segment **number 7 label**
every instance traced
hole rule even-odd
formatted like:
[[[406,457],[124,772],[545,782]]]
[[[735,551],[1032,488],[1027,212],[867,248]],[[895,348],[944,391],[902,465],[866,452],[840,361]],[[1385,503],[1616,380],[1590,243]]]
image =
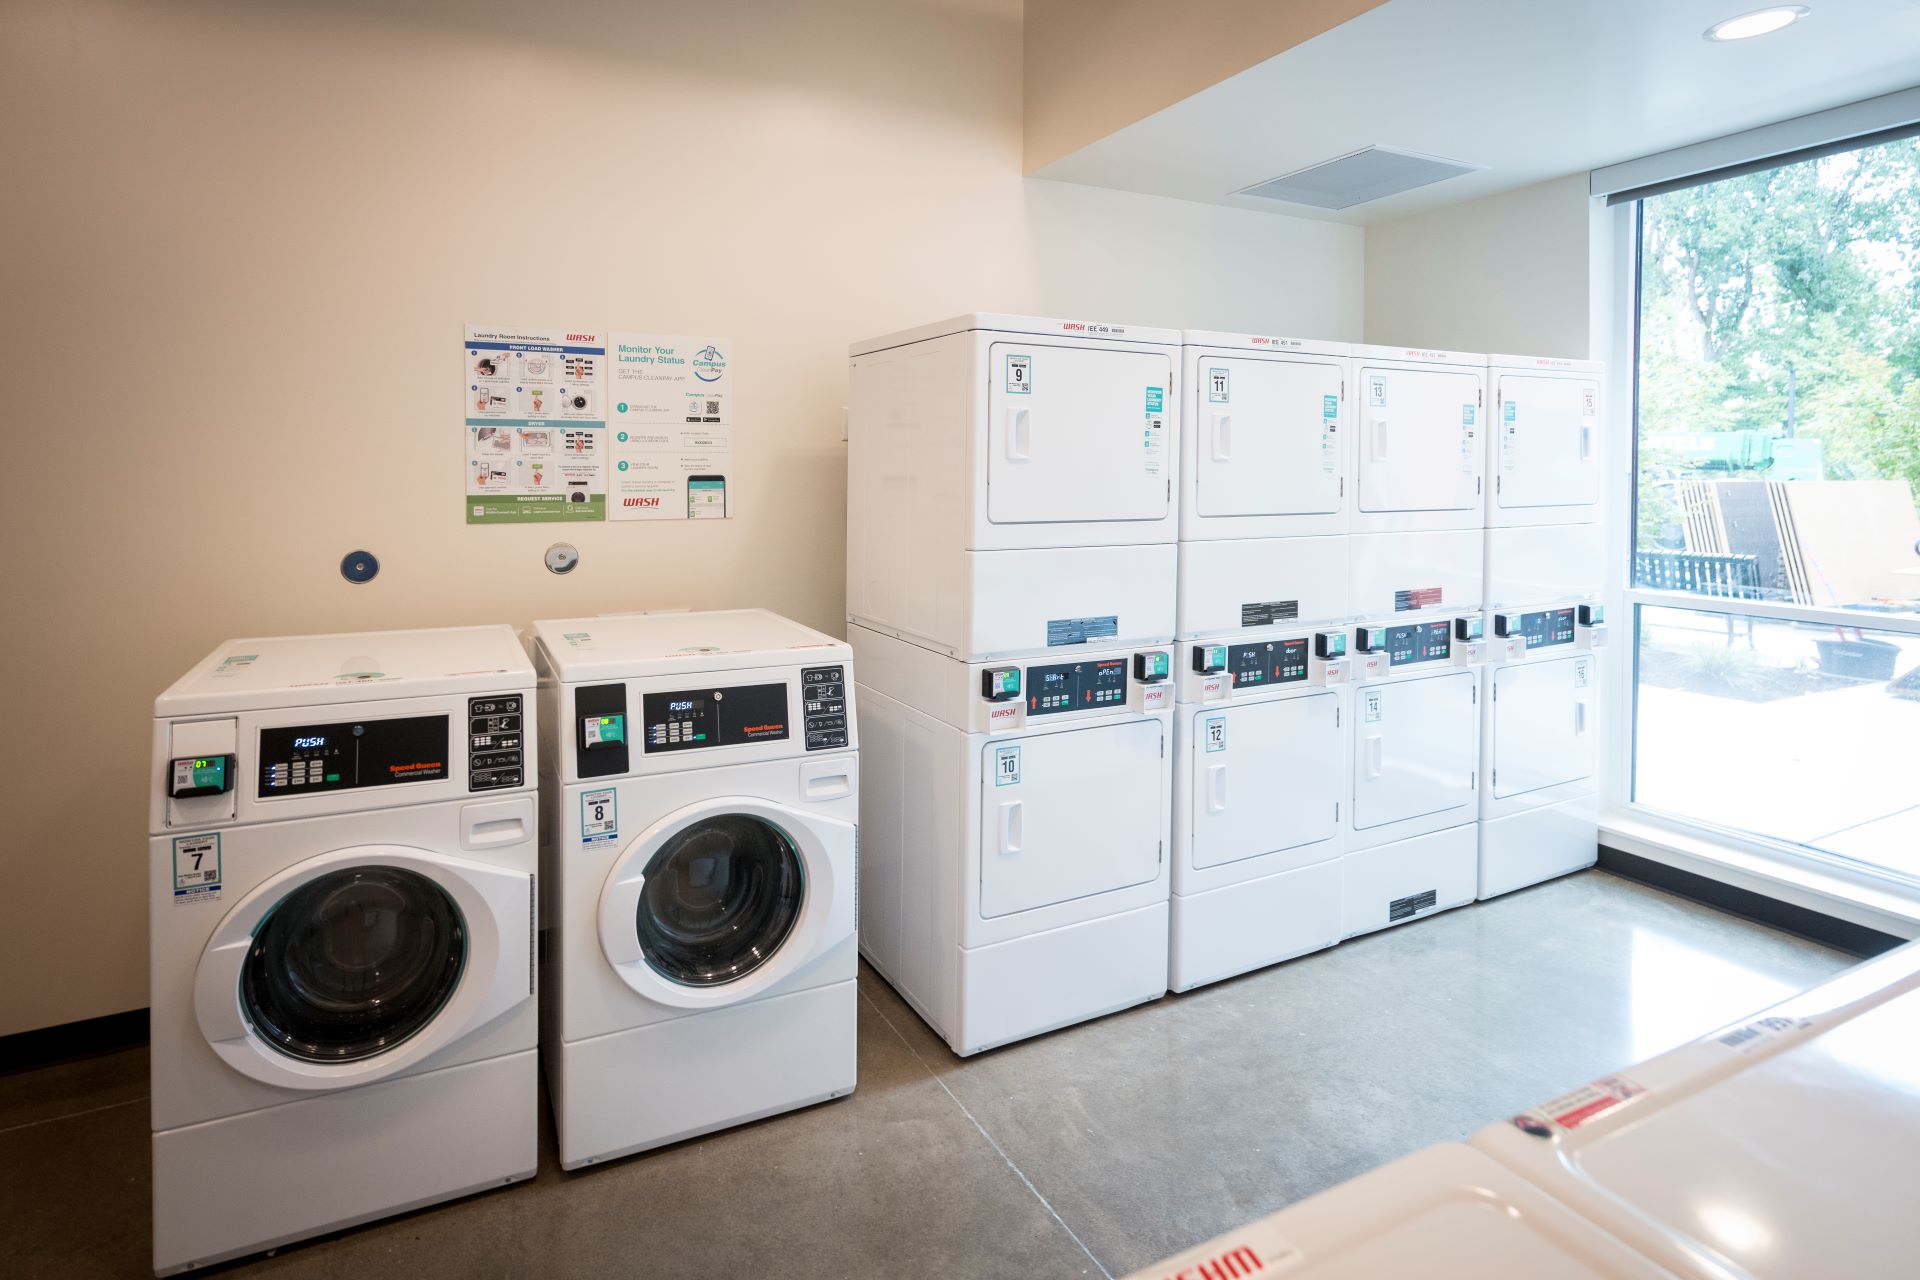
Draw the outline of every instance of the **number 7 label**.
[[[218,833],[178,837],[173,839],[173,896],[176,904],[217,899],[222,890],[222,875],[220,837]]]

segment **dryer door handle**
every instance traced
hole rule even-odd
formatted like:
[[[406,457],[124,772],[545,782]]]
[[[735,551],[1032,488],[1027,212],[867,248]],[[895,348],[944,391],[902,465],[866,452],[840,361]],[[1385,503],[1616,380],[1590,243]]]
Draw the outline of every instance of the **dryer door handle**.
[[[1212,429],[1211,450],[1212,460],[1216,462],[1227,462],[1231,460],[1231,414],[1215,414],[1212,418]]]
[[[1388,455],[1388,423],[1384,417],[1371,420],[1369,438],[1369,456],[1372,461],[1380,462],[1386,460]]]
[[[1016,854],[1022,850],[1022,803],[1016,800],[1003,802],[998,808],[998,848],[1001,855]]]
[[[1370,735],[1365,739],[1366,747],[1366,777],[1377,778],[1383,775],[1384,758],[1383,739],[1380,735]]]
[[[1208,812],[1213,813],[1221,813],[1227,809],[1227,766],[1223,764],[1215,764],[1208,767]]]
[[[1027,461],[1031,459],[1031,411],[1026,406],[1007,410],[1005,455],[1008,461]]]

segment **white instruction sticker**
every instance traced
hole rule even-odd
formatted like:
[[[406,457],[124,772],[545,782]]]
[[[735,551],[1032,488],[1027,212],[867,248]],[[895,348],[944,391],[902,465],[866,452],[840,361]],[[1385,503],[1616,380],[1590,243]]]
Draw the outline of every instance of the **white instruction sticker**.
[[[1009,746],[996,749],[995,783],[996,787],[1016,785],[1021,782],[1021,769],[1020,748],[1016,746]]]
[[[584,792],[581,797],[581,837],[583,846],[612,842],[617,838],[617,795],[613,788]]]
[[[1206,751],[1210,753],[1225,751],[1225,732],[1226,722],[1224,716],[1214,716],[1207,719],[1204,723],[1205,731]]]
[[[220,837],[218,833],[178,837],[172,841],[173,859],[173,893],[175,904],[215,900],[221,896],[222,878]]]

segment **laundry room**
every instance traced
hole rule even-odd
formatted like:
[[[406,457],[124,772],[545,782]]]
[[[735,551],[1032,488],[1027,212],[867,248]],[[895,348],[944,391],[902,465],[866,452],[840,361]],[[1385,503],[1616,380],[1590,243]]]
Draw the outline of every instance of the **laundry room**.
[[[1920,1242],[1906,1188],[1920,1115],[1920,512],[1920,3],[1479,0],[720,0],[698,7],[588,0],[3,0],[0,318],[16,447],[68,430],[61,468],[19,468],[5,508],[16,725],[0,791],[11,820],[0,948],[0,1270],[9,1275],[1076,1277],[1374,1276],[1784,1278],[1906,1274]]]

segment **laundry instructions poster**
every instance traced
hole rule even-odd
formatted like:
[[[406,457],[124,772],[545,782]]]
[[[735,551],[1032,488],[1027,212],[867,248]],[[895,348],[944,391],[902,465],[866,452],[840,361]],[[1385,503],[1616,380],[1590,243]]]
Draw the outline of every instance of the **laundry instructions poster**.
[[[463,346],[466,452],[465,485],[467,524],[603,521],[607,507],[606,344],[600,331],[468,327]]]
[[[723,519],[731,515],[732,341],[719,337],[618,333],[609,335],[609,445],[610,457],[608,519],[617,520]]]

